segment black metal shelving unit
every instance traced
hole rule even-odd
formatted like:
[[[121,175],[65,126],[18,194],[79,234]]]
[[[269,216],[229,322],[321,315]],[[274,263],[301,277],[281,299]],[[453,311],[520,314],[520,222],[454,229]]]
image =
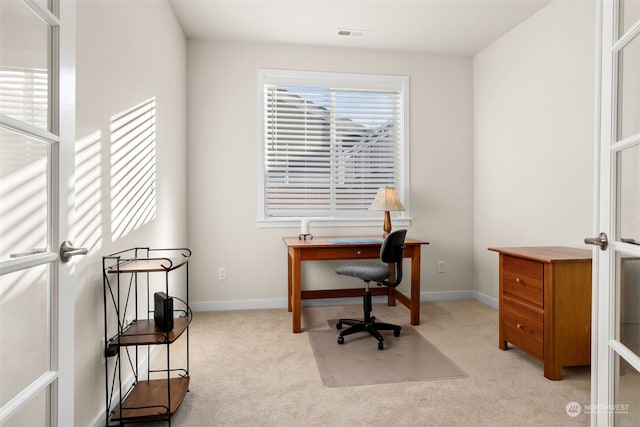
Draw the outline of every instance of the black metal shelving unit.
[[[189,328],[192,318],[192,312],[189,306],[189,259],[192,253],[188,248],[155,249],[144,247],[137,247],[103,256],[104,325],[106,396],[106,425],[110,427],[139,422],[166,421],[171,425],[171,418],[181,404],[189,389]],[[173,329],[165,332],[155,324],[153,294],[160,290],[173,298]],[[184,288],[185,300],[170,294],[170,275],[179,274],[176,270],[184,270],[185,277]],[[181,339],[185,340],[186,351],[176,367],[172,366],[172,344]],[[158,346],[165,346],[166,359],[163,367],[151,366],[152,349]],[[160,275],[164,275],[164,283],[157,279]]]

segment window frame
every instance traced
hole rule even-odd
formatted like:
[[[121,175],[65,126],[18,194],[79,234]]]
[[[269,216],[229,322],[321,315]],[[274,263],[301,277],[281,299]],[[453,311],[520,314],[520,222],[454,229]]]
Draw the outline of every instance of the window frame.
[[[400,184],[396,189],[406,211],[391,212],[393,222],[397,225],[406,226],[410,224],[410,160],[409,153],[410,149],[409,126],[409,76],[393,75],[305,71],[259,68],[257,72],[257,79],[258,165],[257,169],[258,187],[258,217],[257,222],[260,227],[285,227],[298,226],[302,218],[312,220],[314,226],[374,226],[380,224],[383,219],[383,214],[379,218],[371,217],[328,216],[322,217],[299,216],[293,217],[266,217],[265,194],[265,142],[264,138],[265,130],[264,85],[268,83],[301,84],[336,87],[355,85],[359,88],[384,89],[391,89],[400,91],[400,153],[399,160]]]

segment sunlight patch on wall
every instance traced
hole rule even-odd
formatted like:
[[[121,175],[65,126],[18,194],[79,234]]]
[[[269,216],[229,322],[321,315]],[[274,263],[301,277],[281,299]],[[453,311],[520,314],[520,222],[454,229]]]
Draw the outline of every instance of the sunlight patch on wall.
[[[102,244],[102,181],[101,177],[102,171],[101,132],[97,131],[77,141],[75,145],[75,219],[73,232],[74,242],[80,247],[86,247],[91,252],[99,249]]]
[[[119,239],[154,219],[156,215],[156,122],[155,97],[110,118],[111,120],[111,234],[113,240]]]

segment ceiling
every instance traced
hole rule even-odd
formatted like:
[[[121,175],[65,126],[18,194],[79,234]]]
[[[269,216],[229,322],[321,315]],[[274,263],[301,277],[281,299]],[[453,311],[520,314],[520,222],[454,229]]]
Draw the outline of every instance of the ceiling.
[[[288,43],[318,46],[350,47],[414,51],[469,55],[475,54],[546,5],[551,0],[169,0],[186,36],[190,39]],[[339,29],[366,31],[364,37],[338,36]]]

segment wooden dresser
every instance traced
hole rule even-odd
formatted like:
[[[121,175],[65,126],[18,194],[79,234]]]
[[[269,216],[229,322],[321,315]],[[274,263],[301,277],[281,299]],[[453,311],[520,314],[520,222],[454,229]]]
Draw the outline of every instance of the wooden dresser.
[[[488,248],[499,253],[499,347],[506,351],[509,342],[543,361],[545,377],[552,380],[561,380],[561,367],[590,364],[591,328],[591,250],[557,247],[522,247]]]

